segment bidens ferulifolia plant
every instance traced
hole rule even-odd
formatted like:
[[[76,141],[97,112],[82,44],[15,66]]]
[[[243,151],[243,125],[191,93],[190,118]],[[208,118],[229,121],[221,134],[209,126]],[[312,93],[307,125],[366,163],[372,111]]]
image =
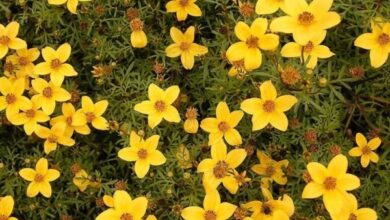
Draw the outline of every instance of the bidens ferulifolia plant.
[[[388,192],[390,181],[389,161],[390,111],[390,67],[388,59],[390,51],[390,9],[386,1],[348,0],[149,0],[2,0],[0,6],[0,220],[31,219],[164,220],[298,220],[317,219],[346,220],[368,220],[387,219],[390,214]]]

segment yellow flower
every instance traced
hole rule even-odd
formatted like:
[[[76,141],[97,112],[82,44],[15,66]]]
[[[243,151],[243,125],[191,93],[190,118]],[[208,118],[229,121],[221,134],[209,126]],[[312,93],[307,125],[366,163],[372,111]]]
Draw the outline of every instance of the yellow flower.
[[[106,206],[111,208],[114,207],[114,199],[113,197],[108,195],[104,195],[103,197],[103,201]]]
[[[296,0],[294,1],[285,1],[285,5],[283,10],[288,15],[277,18],[273,20],[270,26],[271,31],[274,32],[292,33],[295,40],[304,41],[308,41],[318,34],[326,34],[326,30],[332,27],[337,25],[341,20],[340,16],[335,12],[329,12],[329,10],[333,4],[333,0],[314,0],[309,4],[304,0]]]
[[[320,45],[323,40],[325,39],[326,33],[321,33],[323,34],[318,34],[312,39],[308,41],[302,41],[296,38],[296,42],[291,42],[284,45],[281,51],[281,55],[284,57],[299,57],[303,63],[307,63],[306,66],[307,68],[314,69],[317,64],[319,58],[324,59],[328,58],[334,55],[327,46]],[[303,61],[302,58],[302,53],[303,55]]]
[[[374,151],[379,147],[381,143],[381,139],[378,137],[376,137],[367,142],[367,140],[362,133],[357,133],[356,136],[356,142],[358,146],[353,148],[349,151],[349,155],[353,157],[361,157],[361,164],[364,168],[368,166],[370,162],[371,161],[375,163],[379,162],[379,158],[378,156]]]
[[[36,100],[32,100],[30,103],[30,107],[22,112],[15,115],[14,117],[10,118],[10,122],[15,125],[22,125],[23,123],[24,131],[25,131],[27,135],[31,135],[39,126],[38,122],[39,123],[45,122],[49,120],[51,118],[41,110],[40,109],[39,105]]]
[[[346,203],[347,191],[354,190],[360,186],[360,182],[359,178],[353,175],[346,172],[348,167],[348,163],[347,158],[343,155],[339,154],[332,159],[329,163],[327,168],[321,164],[316,162],[310,162],[307,166],[308,171],[311,177],[312,181],[307,184],[304,189],[302,194],[302,198],[307,199],[317,198],[318,197],[323,196],[324,204],[327,210],[331,213],[339,213],[343,207]]]
[[[191,107],[187,109],[186,116],[187,119],[185,121],[183,126],[185,131],[185,132],[195,134],[197,133],[199,127],[199,123],[197,119],[198,114],[196,108]]]
[[[77,14],[77,7],[79,2],[83,2],[92,1],[90,0],[48,0],[48,3],[52,5],[61,5],[67,3],[67,7],[70,12],[74,14]]]
[[[0,197],[0,216],[3,217],[4,220],[16,220],[18,219],[14,217],[10,217],[11,213],[12,214],[14,206],[14,200],[12,196],[7,196],[3,197]]]
[[[148,41],[147,42],[147,37],[144,31],[143,30],[143,23],[139,18],[135,18],[131,20],[130,25],[132,32],[130,36],[131,43],[134,48],[142,48],[146,46]]]
[[[252,213],[251,218],[257,220],[288,220],[293,214],[295,210],[294,204],[292,199],[286,193],[282,197],[277,200],[273,199],[272,193],[266,188],[261,188],[265,201],[263,202],[257,200],[253,201],[247,203],[242,205],[243,208],[251,211]]]
[[[263,18],[258,18],[249,26],[243,22],[238,22],[235,27],[235,34],[240,41],[231,45],[226,52],[226,56],[230,62],[235,62],[244,59],[244,66],[246,70],[250,71],[256,69],[261,66],[262,60],[262,55],[261,50],[269,51],[273,51],[278,47],[279,43],[279,36],[274,34],[266,34],[268,23],[267,19]]]
[[[230,218],[233,214],[237,207],[235,205],[225,202],[221,203],[221,199],[218,191],[214,190],[214,191],[207,193],[204,198],[203,204],[203,208],[196,206],[192,206],[184,208],[181,212],[181,217],[186,220],[216,220],[214,219],[222,220],[226,220]]]
[[[148,94],[149,100],[143,101],[135,105],[134,110],[139,112],[143,114],[148,114],[148,123],[149,127],[154,128],[164,119],[169,122],[177,123],[181,121],[180,116],[176,108],[172,105],[179,95],[180,91],[179,87],[175,85],[168,88],[165,91],[153,83],[148,86]]]
[[[166,8],[167,12],[172,13],[172,12],[176,14],[178,21],[184,21],[187,17],[189,15],[193,16],[198,17],[202,15],[202,12],[200,8],[195,4],[196,0],[171,0],[166,4]]]
[[[359,36],[354,42],[355,46],[368,50],[370,50],[370,56],[371,66],[378,68],[384,64],[385,64],[388,58],[390,51],[390,24],[388,21],[382,25],[377,24],[373,21],[371,24],[372,33],[365,33]]]
[[[222,183],[224,186],[230,193],[235,194],[238,190],[239,185],[238,184],[233,173],[235,169],[243,162],[247,154],[244,149],[234,149],[227,153],[227,148],[225,144],[220,146],[215,146],[211,147],[211,158],[205,159],[200,162],[197,168],[197,172],[203,173],[203,182],[211,188],[215,189]]]
[[[181,62],[185,69],[189,70],[193,68],[194,64],[194,57],[203,55],[207,53],[208,51],[207,47],[205,47],[196,43],[193,43],[194,39],[195,31],[195,26],[191,26],[183,33],[175,27],[170,28],[170,35],[174,43],[168,46],[165,50],[167,56],[172,58],[176,57],[181,56]]]
[[[5,77],[1,77],[0,80],[0,92],[3,96],[0,96],[0,111],[6,109],[6,116],[8,120],[12,120],[12,117],[17,114],[20,110],[28,110],[31,105],[30,101],[27,97],[23,96],[23,93],[25,89],[25,79],[23,78],[17,79],[13,82],[7,78]]]
[[[23,76],[29,76],[35,78],[36,76],[34,73],[34,68],[36,66],[32,63],[39,58],[40,54],[39,50],[37,48],[33,48],[27,49],[28,48],[24,48],[16,51],[16,54],[11,55],[6,58],[18,65],[17,75],[20,77]]]
[[[39,137],[43,139],[45,139],[44,146],[44,152],[47,154],[57,149],[57,145],[60,144],[66,146],[72,146],[76,143],[75,142],[71,137],[66,135],[66,124],[62,123],[58,123],[54,125],[50,128],[51,129],[41,126],[40,126],[35,130],[35,134]]]
[[[252,116],[253,114],[252,121],[253,126],[252,129],[254,131],[262,129],[269,123],[275,128],[282,131],[286,131],[288,126],[288,120],[284,112],[288,111],[297,101],[296,97],[289,95],[284,95],[277,98],[277,92],[274,86],[271,81],[267,81],[262,83],[260,87],[260,92],[261,98],[252,98],[244,100],[241,104],[241,109]]]
[[[68,92],[64,89],[59,86],[57,86],[50,81],[50,82],[44,81],[46,80],[39,78],[37,78],[32,81],[32,86],[34,90],[38,93],[32,97],[32,100],[35,100],[37,104],[39,102],[40,106],[45,114],[50,115],[53,113],[56,105],[56,102],[63,102],[69,100],[71,97],[70,93]]]
[[[17,37],[19,30],[20,26],[18,22],[10,22],[5,28],[1,23],[0,26],[0,59],[1,59],[8,53],[9,49],[13,49],[17,50],[22,49],[27,47],[27,45],[25,41]]]
[[[114,206],[106,210],[96,217],[96,220],[125,220],[130,219],[137,220],[142,219],[146,212],[147,206],[148,201],[146,197],[140,197],[133,199],[130,196],[126,191],[118,190],[114,192],[113,201]]]
[[[108,124],[107,120],[103,117],[102,116],[103,114],[106,110],[108,105],[108,101],[107,100],[103,100],[99,101],[94,104],[91,99],[91,98],[87,96],[83,96],[81,102],[82,100],[82,106],[81,110],[85,115],[87,123],[91,123],[93,127],[99,130],[108,130]]]
[[[239,74],[243,75],[252,70],[246,70],[245,67],[244,59],[242,59],[240,60],[231,62],[232,64],[232,66],[228,72],[228,76],[229,76],[233,77],[238,75]]]
[[[76,76],[77,74],[72,65],[65,63],[69,58],[71,54],[71,47],[68,43],[64,43],[56,50],[50,47],[45,47],[42,51],[42,55],[45,61],[36,65],[34,69],[34,73],[40,75],[45,75],[50,74],[50,78],[53,83],[57,86],[61,86],[64,80],[65,76]]]
[[[36,164],[35,170],[30,168],[25,168],[19,171],[19,175],[24,179],[31,182],[28,186],[27,189],[27,196],[30,197],[34,197],[39,193],[41,193],[44,197],[48,198],[52,196],[52,191],[50,183],[51,182],[55,180],[60,177],[60,173],[58,170],[52,169],[48,169],[48,163],[47,159],[43,158],[40,158]]]
[[[284,173],[282,169],[283,168],[287,168],[289,162],[287,160],[277,161],[274,160],[269,157],[264,153],[260,151],[257,151],[257,156],[260,162],[260,164],[253,165],[251,169],[256,173],[263,176],[267,176],[265,177],[273,180],[277,183],[281,185],[285,185],[287,182],[287,178]]]
[[[346,198],[347,198],[347,200],[344,207],[345,207],[343,211],[337,214],[334,214],[330,213],[332,217],[332,220],[377,220],[377,216],[376,211],[370,208],[362,208],[358,209],[358,203],[356,198],[352,194],[348,194]]]
[[[147,220],[157,220],[157,218],[153,215],[148,215],[146,219]]]
[[[62,106],[62,115],[56,117],[51,119],[50,122],[51,125],[54,125],[58,123],[62,123],[66,124],[66,132],[67,136],[72,136],[74,131],[78,132],[77,133],[85,135],[90,134],[90,130],[87,124],[86,116],[79,110],[76,111],[74,106],[70,103],[63,103]]]
[[[133,130],[130,135],[130,146],[122,149],[118,152],[118,156],[123,160],[131,162],[135,161],[135,172],[138,178],[143,178],[148,172],[150,168],[150,165],[156,166],[164,164],[166,160],[165,156],[159,151],[157,149],[158,144],[160,136],[158,135],[154,135],[145,140],[141,137],[137,135]]]
[[[237,110],[232,112],[230,112],[229,108],[225,102],[219,102],[216,109],[216,118],[207,118],[202,120],[200,125],[203,130],[209,133],[209,145],[213,145],[219,142],[223,141],[223,137],[227,142],[227,143],[233,146],[242,145],[242,139],[240,134],[235,128],[238,124],[242,118],[244,114],[241,110]]]
[[[289,1],[287,0],[258,0],[256,6],[255,10],[257,14],[262,15],[275,13],[279,8],[285,11],[285,9],[286,1]]]
[[[91,183],[90,178],[91,178],[88,174],[84,169],[80,169],[75,175],[73,179],[73,182],[78,188],[81,192],[84,192],[90,184]]]

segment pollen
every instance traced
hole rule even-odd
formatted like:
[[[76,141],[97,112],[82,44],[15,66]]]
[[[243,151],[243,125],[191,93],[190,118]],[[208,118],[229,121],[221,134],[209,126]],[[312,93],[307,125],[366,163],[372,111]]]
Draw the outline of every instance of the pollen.
[[[303,51],[306,53],[308,53],[312,52],[312,51],[314,47],[313,43],[310,41],[303,47]]]
[[[217,218],[217,216],[215,212],[210,210],[209,210],[205,212],[204,216],[205,220],[216,220]]]
[[[348,220],[357,220],[358,219],[356,215],[354,214],[352,212],[349,216]]]
[[[270,113],[268,112],[273,112],[275,109],[275,102],[271,100],[268,100],[264,102],[263,106],[262,106],[264,111]]]
[[[71,116],[67,117],[65,120],[67,125],[70,126],[72,125],[73,120]]]
[[[42,91],[43,96],[47,98],[51,98],[53,94],[52,88],[50,87],[45,87],[47,88],[43,89],[43,93]]]
[[[143,30],[143,23],[139,18],[135,18],[131,20],[130,25],[131,29],[134,31],[139,31]]]
[[[189,0],[180,0],[179,3],[182,7],[184,7],[188,5]]]
[[[54,135],[50,135],[47,139],[48,142],[53,143],[57,143],[58,138],[56,138],[58,137]]]
[[[25,57],[20,57],[19,60],[19,64],[22,66],[26,66],[29,62],[29,60]]]
[[[8,45],[10,41],[10,38],[7,36],[1,36],[0,39],[0,44],[4,45]]]
[[[61,65],[61,61],[59,59],[55,59],[51,61],[51,68],[56,69],[60,67]]]
[[[34,181],[40,183],[38,182],[43,182],[44,178],[45,177],[41,174],[36,174],[34,178]]]
[[[90,112],[86,113],[86,119],[88,123],[91,123],[96,117],[94,113],[93,112]]]
[[[16,96],[14,94],[10,93],[6,95],[6,100],[7,104],[12,104],[16,102]]]
[[[125,213],[121,215],[120,220],[133,220],[133,216],[132,215],[128,213]]]
[[[189,49],[190,48],[190,44],[186,42],[182,42],[180,45],[180,49],[183,51],[185,51]]]
[[[35,114],[35,110],[31,109],[30,109],[25,112],[26,116],[26,117],[30,118],[34,118]]]
[[[157,111],[159,112],[163,112],[165,109],[165,102],[161,101],[156,101],[158,102],[155,102],[154,106]]]
[[[250,48],[256,48],[258,47],[258,43],[259,39],[257,37],[253,36],[249,36],[247,40],[246,41],[247,46]]]
[[[301,77],[299,70],[296,69],[292,67],[288,67],[283,70],[282,70],[280,74],[282,82],[286,84],[287,85],[294,85],[300,81]]]
[[[223,133],[228,131],[230,127],[226,122],[223,121],[218,124],[218,128],[222,133],[223,131]]]
[[[365,155],[369,155],[372,151],[368,146],[364,146],[362,149],[362,153]]]
[[[247,17],[251,17],[254,13],[255,12],[254,7],[253,5],[247,2],[247,3],[240,4],[242,5],[239,7],[239,11],[242,16]]]
[[[379,35],[378,39],[378,43],[382,46],[384,46],[388,44],[389,42],[390,44],[390,36],[388,34],[384,33],[383,33]]]
[[[265,203],[263,203],[261,209],[262,207],[262,213],[264,213],[266,215],[271,215],[272,213],[271,206],[270,208],[269,204]]]
[[[227,175],[228,171],[228,164],[224,161],[218,161],[216,165],[213,170],[214,176],[219,179],[223,178]]]
[[[265,171],[265,175],[269,177],[270,177],[275,174],[276,170],[275,169],[272,165],[268,165]]]
[[[13,73],[15,70],[16,69],[15,66],[12,62],[6,62],[4,65],[4,69],[6,72]]]
[[[336,186],[337,180],[333,177],[328,177],[324,180],[323,184],[326,190],[332,190],[336,188]]]
[[[312,24],[314,20],[314,15],[311,13],[306,11],[302,13],[298,16],[298,20],[300,23],[301,24],[306,26]]]
[[[196,119],[198,115],[197,109],[193,107],[189,107],[187,110],[185,115],[187,119]]]
[[[143,149],[140,149],[137,154],[140,159],[146,159],[148,155],[148,154],[147,150]]]

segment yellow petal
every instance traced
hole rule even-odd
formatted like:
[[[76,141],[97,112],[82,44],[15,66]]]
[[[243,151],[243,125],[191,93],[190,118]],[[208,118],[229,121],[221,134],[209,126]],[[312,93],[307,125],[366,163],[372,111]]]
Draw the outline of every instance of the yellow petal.
[[[263,82],[260,86],[260,88],[261,98],[265,100],[275,100],[277,96],[277,92],[276,89],[270,80]]]
[[[279,17],[273,20],[272,21],[270,25],[270,29],[273,33],[274,32],[293,33],[296,29],[297,25],[297,21],[292,18],[293,17],[287,16],[281,16],[283,17]]]
[[[337,188],[343,190],[348,191],[353,190],[359,187],[360,185],[360,179],[354,175],[350,174],[346,174],[341,177],[337,179],[337,183],[336,184]]]
[[[189,26],[191,27],[188,27],[184,34],[184,41],[188,43],[192,43],[194,41],[195,31],[195,27],[193,26]]]
[[[321,164],[316,162],[312,162],[307,165],[307,169],[311,177],[314,181],[314,182],[319,183],[323,183],[327,175],[327,169]]]
[[[131,44],[134,48],[143,48],[147,45],[148,39],[147,41],[147,37],[144,31],[140,30],[141,31],[133,31],[130,36]]]
[[[371,150],[375,150],[379,147],[381,143],[381,139],[378,137],[376,137],[372,139],[367,143],[368,148],[369,146]]]
[[[0,204],[0,214],[4,216],[9,220],[13,220],[11,218],[7,218],[7,217],[9,217],[12,213],[14,205],[14,199],[10,196],[6,196],[2,198],[1,197]]]
[[[173,58],[176,57],[180,56],[182,54],[182,50],[180,49],[180,45],[175,43],[176,44],[172,44],[168,46],[165,50],[166,56]]]
[[[228,116],[230,115],[230,111],[228,106],[226,102],[220,101],[222,102],[219,102],[216,108],[216,115],[217,119],[221,121],[225,121]]]
[[[114,207],[114,201],[113,197],[105,195],[103,197],[103,201],[106,206],[110,207]]]
[[[227,176],[223,178],[222,183],[225,188],[230,192],[228,193],[235,194],[236,194],[238,190],[239,186],[239,185],[237,181],[234,176]],[[217,216],[219,214],[218,212]]]
[[[50,63],[44,62],[37,64],[34,68],[34,73],[40,75],[44,75],[48,74],[52,71],[51,68]]]
[[[108,101],[106,100],[103,100],[96,102],[94,106],[94,112],[95,116],[99,116],[103,115],[103,114],[106,110],[108,106]]]
[[[96,220],[103,220],[110,219],[114,219],[118,218],[118,215],[116,210],[112,208],[108,209],[103,212],[96,217]]]
[[[268,26],[268,23],[267,19],[263,18],[256,18],[251,25],[250,30],[251,30],[251,34],[255,36],[260,37],[264,35],[267,30]]]
[[[288,127],[288,120],[285,114],[283,113],[278,112],[274,112],[270,114],[269,119],[270,124],[275,128],[281,131],[286,131]]]
[[[192,55],[196,56],[200,56],[206,54],[208,52],[208,48],[204,46],[194,43],[193,42],[190,46],[189,50]]]
[[[238,39],[242,41],[246,41],[248,37],[249,37],[251,33],[250,31],[250,27],[245,23],[240,21],[235,26],[234,32]]]
[[[227,143],[233,146],[237,146],[242,144],[242,139],[240,133],[235,129],[229,129],[229,130],[225,132],[224,136]]]
[[[117,192],[116,190],[113,196],[114,202],[114,204],[115,210],[119,212],[127,212],[128,210],[129,205],[132,201],[132,199],[129,194],[125,191],[121,190],[117,190]]]
[[[236,111],[234,111],[229,114],[227,118],[226,117],[227,122],[231,128],[232,128],[236,127],[241,120],[244,114],[242,111],[238,110]]]
[[[36,164],[35,171],[36,169],[36,172],[42,175],[45,175],[48,169],[48,163],[47,159],[43,158],[40,158]]]
[[[245,69],[253,70],[256,69],[261,66],[262,62],[262,55],[259,49],[257,48],[250,48],[245,52],[244,63]]]
[[[156,110],[153,103],[150,101],[141,101],[143,102],[139,103],[134,106],[134,110],[139,112],[143,114],[153,114],[157,111]]]
[[[90,112],[94,112],[94,104],[91,99],[91,98],[87,96],[83,96],[81,101],[82,103],[82,108],[84,113]]]
[[[52,81],[53,83],[53,84],[57,86],[61,86],[62,82],[63,84],[64,79],[64,75],[59,74],[58,72],[56,73],[53,72],[50,76],[51,83]]]
[[[47,198],[50,198],[52,194],[52,190],[51,185],[47,182],[42,182],[38,183],[39,185],[39,190],[42,195]]]
[[[321,45],[315,47],[312,53],[314,53],[318,58],[325,59],[330,57],[336,54],[334,54],[334,53],[330,51],[330,50],[327,46]]]
[[[179,87],[175,85],[176,86],[171,86],[165,90],[164,94],[164,98],[163,99],[165,103],[170,105],[176,100],[179,95],[180,91],[180,89]]]
[[[142,219],[146,212],[147,207],[148,203],[148,201],[146,197],[137,197],[139,198],[135,198],[129,205],[129,210],[131,210],[132,215],[134,218],[135,219]]]
[[[170,105],[168,106],[167,106],[163,114],[164,119],[168,121],[168,122],[172,122],[177,123],[181,121],[181,119],[179,113],[176,108],[171,105]]]
[[[206,118],[201,121],[201,125],[200,126],[203,130],[207,132],[212,133],[218,132],[218,120],[215,118]]]
[[[132,148],[128,147],[121,149],[118,153],[118,157],[126,161],[133,162],[131,161],[136,161],[138,158],[138,151]]]
[[[148,160],[150,164],[156,166],[164,164],[166,162],[166,158],[165,157],[161,152],[156,150],[157,151],[155,151],[148,156]]]
[[[276,49],[278,47],[279,43],[279,36],[275,34],[266,34],[259,37],[258,47],[259,46],[262,50],[272,51]]]
[[[183,51],[181,55],[181,61],[184,68],[188,70],[192,69],[194,65],[195,60],[194,59],[194,55],[191,54],[190,51]]]
[[[217,160],[225,160],[227,156],[227,149],[226,145],[220,145],[216,146],[212,146],[211,149],[211,155],[212,159]]]
[[[92,121],[92,123],[93,127],[99,130],[108,130],[108,123],[106,119],[102,117],[98,117],[96,118]]]
[[[215,162],[211,159],[207,158],[209,159],[204,159],[198,164],[197,168],[197,172],[201,172],[212,171],[215,165]]]
[[[50,182],[55,180],[59,178],[60,176],[60,172],[58,170],[54,169],[48,169],[48,170],[44,178],[45,181]]]
[[[194,119],[186,119],[183,125],[185,132],[193,134],[196,134],[198,130],[199,126],[199,124],[198,120]]]
[[[257,113],[262,106],[262,103],[261,99],[257,98],[250,98],[245,100],[241,103],[240,108],[247,113],[253,115]]]
[[[220,203],[220,196],[217,190],[214,191],[210,192],[205,195],[204,199],[203,206],[205,210],[215,210]]]
[[[233,168],[237,168],[245,159],[247,154],[245,150],[246,149],[233,149],[235,150],[231,150],[227,155],[225,160],[229,165],[229,167]]]
[[[184,8],[180,8],[176,13],[176,14],[178,21],[183,21],[187,18],[188,14]]]
[[[67,2],[67,0],[48,0],[48,3],[52,5],[61,5]]]
[[[218,217],[218,218],[223,219],[228,219],[232,216],[235,211],[237,207],[237,206],[234,205],[226,202],[224,202],[217,206],[216,213]]]
[[[11,22],[5,27],[6,31],[6,35],[10,38],[15,38],[18,34],[20,26],[18,22],[14,21]]]
[[[28,185],[26,195],[31,198],[31,197],[35,197],[39,192],[39,183],[32,182]]]
[[[189,14],[193,16],[201,16],[202,14],[202,12],[200,8],[195,4],[189,4],[189,5],[185,7],[186,12]]]
[[[25,41],[19,38],[15,38],[13,39],[9,42],[8,47],[15,50],[22,49],[27,47],[27,45]]]
[[[377,163],[379,161],[379,157],[378,154],[377,154],[373,152],[372,151],[369,155],[370,160],[375,163]]]
[[[318,21],[321,26],[321,29],[328,29],[335,26],[341,22],[341,18],[339,14],[335,12],[328,12],[324,14],[322,19]]]
[[[291,95],[285,95],[278,97],[275,102],[277,111],[282,112],[288,111],[294,104],[298,101],[297,98]]]
[[[351,150],[349,150],[348,154],[353,157],[358,157],[362,155],[362,151],[361,148],[357,147],[352,148]]]
[[[330,191],[325,191],[323,195],[323,199],[325,207],[330,213],[339,213],[342,209],[343,208],[346,201],[346,193],[338,190],[328,190]]]
[[[150,166],[149,162],[145,160],[137,160],[135,164],[135,172],[138,178],[144,178],[147,173],[148,173]]]
[[[238,42],[231,45],[226,52],[226,55],[229,61],[238,61],[244,59],[248,50],[248,48],[245,42]]]
[[[163,117],[161,114],[152,114],[148,116],[148,123],[149,127],[153,129],[154,128],[162,121]]]
[[[260,175],[265,175],[265,173],[267,166],[263,164],[256,164],[252,166],[251,169],[254,172]]]
[[[310,69],[314,69],[316,66],[318,62],[318,57],[316,55],[312,54],[310,57],[309,56],[307,60],[305,57],[304,62],[306,63],[307,61],[306,67]]]
[[[357,217],[359,220],[362,219],[362,220],[364,219],[375,220],[377,219],[377,215],[375,211],[375,210],[368,208],[362,208],[360,209],[359,209],[355,212],[357,216]]]
[[[333,0],[313,0],[310,4],[308,8],[309,11],[318,14],[322,14],[330,10],[331,7],[333,3]]]
[[[208,145],[214,145],[222,142],[223,144],[223,133],[219,131],[215,133],[210,133],[209,136],[209,140]]]
[[[165,8],[166,7],[167,12],[176,12],[180,7],[179,3],[177,1],[173,0],[171,1],[170,1],[166,4]]]
[[[59,73],[65,76],[76,76],[77,74],[77,73],[73,67],[72,65],[65,63],[64,64],[63,63],[59,69]]]
[[[266,113],[262,111],[261,112],[254,114],[251,120],[253,125],[252,126],[252,131],[260,130],[264,128],[264,127],[270,123],[270,114]]]
[[[306,1],[307,0],[296,0],[294,1],[285,1],[285,3],[284,12],[289,15],[295,16],[304,11],[308,9],[308,5]]]
[[[328,171],[329,175],[330,175],[337,178],[338,177],[340,177],[346,174],[347,169],[348,165],[348,161],[345,155],[340,154],[336,156],[329,162],[328,167]]]
[[[186,220],[197,220],[204,219],[204,216],[205,212],[202,208],[194,206],[192,206],[190,207],[184,208],[181,212],[181,217]]]
[[[36,172],[34,172],[36,171],[30,168],[25,168],[19,171],[19,175],[24,179],[28,181],[33,181],[35,177]]]
[[[367,140],[363,134],[361,133],[357,133],[355,137],[355,140],[358,146],[361,147],[365,147],[367,144]]]
[[[9,50],[8,46],[7,46],[0,44],[0,59],[1,59],[6,56]]]
[[[58,59],[62,62],[60,63],[64,63],[69,59],[71,52],[71,48],[70,44],[66,43],[65,43],[58,47],[60,48],[57,49]],[[72,0],[68,0],[68,2],[70,1]]]
[[[271,14],[275,12],[279,9],[279,6],[278,1],[270,0],[258,0],[255,8],[255,12],[260,15]]]
[[[179,43],[183,42],[184,38],[184,36],[182,32],[178,29],[176,27],[172,27],[170,30],[170,35],[173,41],[176,43],[181,44]]]

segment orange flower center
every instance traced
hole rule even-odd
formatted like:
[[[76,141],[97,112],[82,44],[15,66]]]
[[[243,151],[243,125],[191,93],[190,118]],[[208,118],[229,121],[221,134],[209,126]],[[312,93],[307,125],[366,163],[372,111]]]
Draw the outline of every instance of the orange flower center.
[[[55,69],[61,66],[61,61],[59,59],[55,59],[51,61],[51,68]]]
[[[131,20],[130,25],[131,29],[134,31],[139,31],[143,30],[143,23],[139,18],[135,18]]]
[[[190,44],[186,42],[182,42],[180,45],[180,49],[183,51],[185,51],[189,49],[190,48]]]
[[[355,214],[351,213],[349,216],[348,220],[357,220],[357,216]]]
[[[15,69],[15,64],[14,66],[12,62],[6,62],[4,65],[4,69],[6,72],[13,73],[13,72]]]
[[[93,112],[87,112],[86,115],[86,120],[89,124],[90,123],[96,118]]]
[[[35,114],[35,110],[31,109],[30,109],[25,112],[26,116],[26,117],[30,118],[34,118]]]
[[[186,118],[189,119],[196,119],[198,114],[197,111],[197,109],[192,107],[189,107],[186,112]]]
[[[336,184],[337,180],[335,178],[331,177],[326,177],[323,183],[323,184],[325,188],[325,189],[330,190],[332,190],[336,188]]]
[[[314,15],[311,13],[306,11],[302,13],[298,16],[298,21],[299,21],[301,25],[305,25],[306,26],[312,24],[314,20]]]
[[[205,212],[204,216],[205,220],[216,220],[217,218],[217,216],[215,212],[210,210],[209,210]]]
[[[8,45],[9,41],[10,43],[10,38],[7,36],[1,36],[0,39],[0,44],[7,45]]]
[[[12,104],[16,102],[16,96],[14,94],[10,93],[6,95],[6,100],[7,104]]]
[[[272,213],[271,207],[266,203],[263,203],[262,206],[262,213],[264,213],[266,215],[271,215]]]
[[[264,111],[267,112],[273,112],[275,109],[275,102],[271,100],[268,100],[264,102],[263,106],[262,106]]]
[[[159,112],[163,112],[165,109],[165,104],[164,102],[160,100],[160,101],[155,102],[154,106],[157,111]]]
[[[276,170],[275,169],[272,165],[271,165],[267,166],[267,167],[265,171],[266,176],[271,177],[274,173],[275,175]]]
[[[224,161],[218,161],[213,170],[214,176],[219,179],[223,178],[227,175],[228,171],[228,164]]]
[[[303,47],[303,51],[306,53],[308,53],[312,52],[312,51],[314,47],[313,43],[310,41]]]
[[[256,37],[251,35],[251,37],[250,35],[246,41],[247,46],[250,48],[256,48],[258,47],[258,43],[259,39]]]
[[[140,149],[137,154],[140,159],[146,159],[148,155],[148,154],[147,150],[143,149]]]
[[[4,215],[0,215],[0,220],[8,220],[9,219],[8,216]]]
[[[184,7],[188,5],[188,1],[190,0],[180,0],[179,3],[182,7]]]
[[[44,97],[45,96],[47,98],[51,98],[53,94],[52,88],[51,87],[48,87],[44,88],[42,93]]]
[[[71,116],[67,117],[65,120],[67,125],[70,126],[71,126],[73,121]]]
[[[366,146],[362,148],[362,154],[367,155],[368,155],[373,151],[367,146]]]
[[[44,178],[45,177],[41,174],[36,174],[34,178],[34,181],[37,182],[43,182]]]
[[[378,41],[381,46],[383,46],[389,43],[390,41],[390,36],[388,34],[382,33],[380,36],[379,34]]]
[[[222,132],[224,133],[228,131],[230,127],[225,121],[223,121],[218,124],[218,129]]]
[[[19,60],[19,64],[22,66],[24,66],[28,64],[29,62],[29,60],[25,57],[20,57]]]
[[[132,215],[128,213],[125,213],[121,215],[120,220],[133,220],[133,216]]]
[[[51,135],[47,138],[48,142],[53,143],[57,143],[58,138],[56,137],[58,136],[53,135]]]

